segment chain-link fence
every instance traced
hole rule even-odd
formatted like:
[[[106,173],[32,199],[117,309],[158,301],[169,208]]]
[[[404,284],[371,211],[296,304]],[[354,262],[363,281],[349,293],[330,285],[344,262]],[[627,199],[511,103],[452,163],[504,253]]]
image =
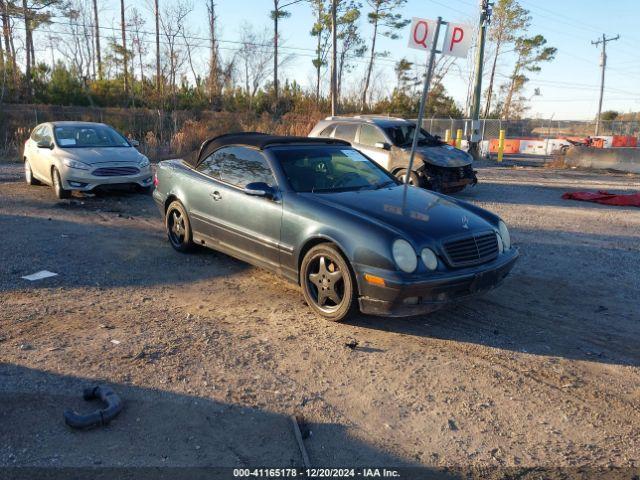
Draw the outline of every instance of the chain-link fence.
[[[595,121],[580,121],[541,119],[508,120],[492,119],[482,119],[480,125],[483,140],[498,138],[500,130],[504,129],[507,138],[530,138],[537,139],[541,138],[578,137],[595,136]],[[437,118],[428,118],[423,120],[423,128],[433,134],[445,138],[447,129],[454,139],[459,128],[463,131],[463,138],[467,138],[467,134],[470,133],[471,119]],[[629,135],[636,136],[640,135],[640,121],[617,121],[601,121],[598,135],[604,136],[617,135]]]

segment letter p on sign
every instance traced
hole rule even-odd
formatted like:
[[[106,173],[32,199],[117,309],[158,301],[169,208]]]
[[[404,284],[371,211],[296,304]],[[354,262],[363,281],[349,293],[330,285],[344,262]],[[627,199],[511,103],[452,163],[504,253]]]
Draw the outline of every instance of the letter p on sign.
[[[473,27],[469,25],[459,24],[448,24],[448,26],[444,41],[442,54],[459,57],[466,57],[471,44],[473,33]]]

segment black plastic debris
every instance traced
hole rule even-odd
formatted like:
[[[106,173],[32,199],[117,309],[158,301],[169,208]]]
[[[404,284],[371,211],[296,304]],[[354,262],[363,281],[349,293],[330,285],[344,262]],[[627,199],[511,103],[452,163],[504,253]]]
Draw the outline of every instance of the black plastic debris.
[[[69,409],[64,412],[64,417],[65,421],[70,427],[80,429],[85,429],[107,424],[121,412],[123,403],[119,396],[108,386],[96,386],[84,390],[83,395],[84,400],[89,401],[89,400],[98,399],[105,403],[106,407],[84,415],[79,414]]]

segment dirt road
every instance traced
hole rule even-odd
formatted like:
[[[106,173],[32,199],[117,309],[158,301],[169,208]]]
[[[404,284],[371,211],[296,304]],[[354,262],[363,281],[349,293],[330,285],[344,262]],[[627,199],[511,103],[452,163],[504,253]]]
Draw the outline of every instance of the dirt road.
[[[4,163],[0,173],[0,466],[191,466],[302,465],[289,416],[302,413],[313,433],[305,441],[312,465],[420,465],[428,467],[511,467],[640,466],[640,210],[560,200],[563,191],[581,189],[640,190],[640,177],[533,168],[479,168],[480,185],[459,196],[498,213],[506,220],[522,259],[506,282],[490,294],[424,317],[394,319],[360,316],[345,324],[332,324],[313,317],[297,288],[267,273],[210,250],[182,256],[167,244],[158,212],[149,196],[125,194],[57,201],[48,187],[29,187],[21,181],[20,165]],[[110,426],[87,432],[71,431],[63,425],[62,412],[67,407],[87,409],[80,398],[82,387],[98,381],[109,382],[126,400],[126,409]],[[20,277],[45,268],[59,275],[31,283]],[[344,345],[354,338],[359,343],[355,351]]]

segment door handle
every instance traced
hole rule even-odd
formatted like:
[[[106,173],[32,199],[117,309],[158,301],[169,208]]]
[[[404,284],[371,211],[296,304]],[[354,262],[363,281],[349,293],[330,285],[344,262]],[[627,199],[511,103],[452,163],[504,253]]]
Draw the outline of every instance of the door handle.
[[[217,201],[221,199],[222,198],[220,193],[217,191],[213,191],[215,192],[210,193],[210,196],[214,199],[212,200]]]

